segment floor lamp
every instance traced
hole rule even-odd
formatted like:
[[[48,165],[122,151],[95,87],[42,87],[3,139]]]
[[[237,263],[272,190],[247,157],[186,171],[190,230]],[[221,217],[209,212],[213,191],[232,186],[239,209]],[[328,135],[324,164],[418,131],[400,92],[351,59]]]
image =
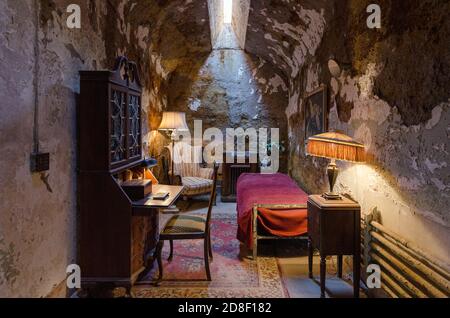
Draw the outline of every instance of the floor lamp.
[[[173,185],[174,167],[174,145],[175,141],[174,134],[177,131],[188,131],[189,129],[186,122],[186,114],[182,112],[164,112],[162,120],[158,130],[163,131],[167,133],[171,140],[171,174],[169,182]]]

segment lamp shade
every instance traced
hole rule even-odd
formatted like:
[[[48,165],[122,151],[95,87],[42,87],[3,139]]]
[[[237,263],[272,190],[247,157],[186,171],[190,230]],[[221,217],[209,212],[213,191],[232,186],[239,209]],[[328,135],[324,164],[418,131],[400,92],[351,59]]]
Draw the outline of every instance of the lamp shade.
[[[189,129],[186,122],[186,117],[185,113],[181,112],[165,112],[164,111],[162,120],[160,125],[158,129],[160,130],[164,130],[175,131],[173,130],[184,131],[189,130]]]
[[[364,162],[366,158],[365,148],[364,145],[355,141],[350,137],[344,134],[337,132],[328,132],[326,133],[320,134],[309,138],[307,145],[307,154],[318,157],[322,157],[332,159],[354,162]]]

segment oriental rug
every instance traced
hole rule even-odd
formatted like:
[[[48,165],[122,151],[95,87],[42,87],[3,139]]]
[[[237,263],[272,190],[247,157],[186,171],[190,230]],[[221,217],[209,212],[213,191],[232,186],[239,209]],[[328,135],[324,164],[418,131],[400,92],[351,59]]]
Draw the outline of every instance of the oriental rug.
[[[236,239],[237,223],[235,215],[229,214],[213,214],[211,226],[211,234],[214,259],[210,265],[212,278],[211,282],[206,281],[206,276],[203,255],[203,240],[187,240],[174,242],[174,256],[172,262],[167,261],[169,253],[169,245],[167,241],[163,249],[164,279],[159,287],[153,287],[152,282],[158,275],[157,267],[153,270],[141,281],[137,283],[133,289],[136,297],[143,298],[201,298],[205,297],[212,298],[254,297],[263,298],[284,298],[288,296],[282,280],[277,259],[273,257],[259,257],[257,262],[241,256],[240,242]]]

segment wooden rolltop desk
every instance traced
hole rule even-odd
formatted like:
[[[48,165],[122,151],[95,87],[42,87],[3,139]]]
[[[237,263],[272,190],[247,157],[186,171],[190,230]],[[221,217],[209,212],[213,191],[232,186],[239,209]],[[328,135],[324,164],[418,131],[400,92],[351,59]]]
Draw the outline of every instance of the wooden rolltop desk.
[[[137,176],[143,172],[143,165],[141,122],[141,87],[136,65],[123,57],[119,57],[113,71],[80,71],[81,81],[77,123],[78,133],[78,205],[80,220],[79,262],[83,287],[98,283],[111,283],[117,286],[131,287],[138,276],[144,269],[157,240],[158,212],[155,206],[141,202],[133,202],[126,194],[120,185],[125,181]]]

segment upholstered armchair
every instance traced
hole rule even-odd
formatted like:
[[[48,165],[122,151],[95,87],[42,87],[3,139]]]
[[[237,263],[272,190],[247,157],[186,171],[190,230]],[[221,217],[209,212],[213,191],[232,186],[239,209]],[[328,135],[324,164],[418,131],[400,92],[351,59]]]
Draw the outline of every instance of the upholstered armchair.
[[[174,165],[173,183],[178,184],[182,184],[185,188],[182,195],[185,200],[192,197],[212,193],[213,183],[214,168],[202,167],[201,162],[202,154],[203,150],[202,147],[194,147],[184,144],[177,144],[175,148]],[[185,151],[191,151],[192,163],[182,162],[181,157]],[[172,176],[171,170],[168,177]],[[214,205],[216,201],[214,197]]]

